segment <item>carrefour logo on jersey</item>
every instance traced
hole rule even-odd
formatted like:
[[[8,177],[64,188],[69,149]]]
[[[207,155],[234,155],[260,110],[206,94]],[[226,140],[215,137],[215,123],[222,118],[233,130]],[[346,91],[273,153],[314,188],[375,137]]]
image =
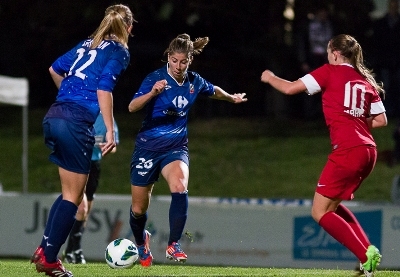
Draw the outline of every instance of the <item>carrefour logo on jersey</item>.
[[[172,101],[173,105],[177,108],[182,109],[190,102],[183,96],[176,96]],[[187,112],[183,111],[177,112],[178,111],[168,110],[164,110],[163,113],[167,115],[181,116],[185,116]]]
[[[175,107],[179,108],[183,108],[187,105],[189,101],[183,96],[177,96],[173,99],[172,103],[173,103]]]
[[[323,229],[309,216],[303,216],[294,218],[293,254],[293,259],[306,260],[338,260],[345,261],[352,260],[357,261],[356,256],[331,236]],[[364,229],[371,242],[377,247],[380,248],[382,235],[382,213],[381,209],[376,211],[360,212],[354,213],[357,218]]]

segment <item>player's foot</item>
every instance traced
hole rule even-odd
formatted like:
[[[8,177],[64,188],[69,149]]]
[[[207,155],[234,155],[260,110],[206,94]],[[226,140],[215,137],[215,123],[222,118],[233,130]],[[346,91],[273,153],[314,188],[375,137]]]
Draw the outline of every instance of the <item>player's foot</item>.
[[[187,256],[182,250],[179,243],[178,242],[174,242],[166,248],[166,258],[172,260],[173,260],[184,263],[187,259]]]
[[[367,258],[367,261],[364,263],[362,265],[363,270],[366,277],[370,277],[374,276],[374,273],[378,265],[380,264],[381,258],[382,257],[379,251],[375,246],[371,245],[370,245],[367,250],[366,254]]]
[[[43,248],[40,246],[38,246],[35,251],[31,257],[30,262],[35,264],[39,261],[42,256],[44,256],[44,248]]]
[[[44,272],[47,276],[56,277],[73,277],[73,275],[70,271],[66,270],[62,264],[61,260],[58,259],[56,262],[52,263],[48,263],[46,260],[44,255],[37,261],[36,265],[36,269],[38,273]]]
[[[68,253],[64,251],[63,250],[62,254],[61,258],[63,262],[70,264],[74,264],[76,263],[75,258],[75,256],[73,252],[68,252]]]
[[[146,230],[145,231],[145,242],[143,245],[137,246],[138,251],[139,255],[139,260],[140,264],[144,267],[149,267],[152,265],[153,257],[150,251],[150,245],[149,247],[151,234]]]
[[[75,262],[77,264],[86,264],[86,261],[84,256],[83,253],[82,249],[80,249],[75,251],[74,250]]]

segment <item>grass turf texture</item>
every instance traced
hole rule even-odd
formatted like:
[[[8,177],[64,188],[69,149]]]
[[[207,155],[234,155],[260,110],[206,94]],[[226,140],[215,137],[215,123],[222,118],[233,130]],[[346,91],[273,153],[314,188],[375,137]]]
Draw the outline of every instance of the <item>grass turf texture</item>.
[[[217,118],[206,120],[190,119],[189,126],[190,171],[189,190],[190,196],[277,198],[312,198],[317,180],[330,151],[329,135],[322,119],[311,122],[288,120],[277,121],[267,116],[257,118]],[[120,130],[120,143],[115,154],[110,154],[102,160],[102,174],[98,193],[130,194],[129,167],[136,133],[144,116],[140,113],[130,114],[126,113],[115,114]],[[2,123],[0,129],[1,142],[0,147],[0,180],[5,191],[22,191],[21,164],[22,142],[21,120],[22,116],[21,108],[7,105],[0,105],[2,112]],[[46,110],[29,110],[29,192],[60,192],[60,187],[57,167],[48,160],[49,150],[44,146],[41,123]],[[388,167],[385,162],[379,160],[374,170],[356,193],[356,201],[390,201],[390,193],[393,177],[400,172],[399,165]],[[389,126],[373,130],[373,134],[378,144],[378,151],[393,149],[392,133],[397,122],[389,119]],[[161,177],[153,191],[154,195],[169,195],[168,187]]]
[[[149,268],[144,268],[137,264],[133,267],[129,269],[111,269],[104,263],[91,263],[84,265],[71,265],[67,264],[66,268],[72,272],[74,276],[85,277],[105,277],[142,276],[233,276],[300,276],[304,277],[311,276],[338,277],[343,277],[354,276],[355,271],[349,270],[308,269],[294,269],[284,268],[280,269],[274,268],[260,268],[201,266],[177,265],[154,265]],[[44,276],[43,272],[39,275],[36,271],[34,265],[30,264],[28,260],[0,260],[0,268],[1,276],[14,277],[27,277]],[[389,277],[400,276],[400,271],[383,271],[376,271],[375,277]]]

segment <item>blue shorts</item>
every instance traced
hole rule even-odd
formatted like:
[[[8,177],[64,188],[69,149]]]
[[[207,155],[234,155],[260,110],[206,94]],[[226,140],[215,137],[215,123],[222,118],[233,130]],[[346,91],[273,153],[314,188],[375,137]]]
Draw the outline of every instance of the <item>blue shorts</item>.
[[[62,168],[72,172],[83,174],[89,174],[90,170],[91,159],[93,148],[95,142],[94,135],[94,127],[85,122],[78,124],[62,118],[49,117],[45,117],[42,124],[44,132],[45,143],[52,151],[48,159]]]
[[[131,163],[131,168],[130,172],[131,184],[137,186],[146,186],[150,184],[154,184],[159,179],[159,175],[164,166],[174,161],[179,160],[185,162],[189,167],[189,157],[188,148],[185,146],[180,148],[174,149],[164,152],[156,152],[147,150],[142,148],[136,147],[133,153]]]

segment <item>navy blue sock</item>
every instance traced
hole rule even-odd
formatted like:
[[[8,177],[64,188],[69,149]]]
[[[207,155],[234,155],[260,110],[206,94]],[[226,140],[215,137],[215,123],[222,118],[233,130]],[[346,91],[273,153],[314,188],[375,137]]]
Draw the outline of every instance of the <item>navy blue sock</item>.
[[[68,236],[75,221],[75,216],[78,208],[75,204],[71,202],[66,200],[62,200],[59,204],[57,209],[54,214],[53,219],[51,223],[51,228],[49,236],[45,250],[45,255],[47,263],[53,263],[57,261],[57,256],[59,251],[61,247],[65,242]]]
[[[40,246],[44,249],[46,248],[46,244],[48,237],[50,233],[51,227],[51,223],[53,219],[55,212],[57,209],[59,205],[59,204],[62,200],[62,195],[59,195],[57,199],[54,202],[50,210],[49,215],[47,220],[46,225]]]
[[[133,214],[132,209],[130,209],[130,220],[129,222],[135,239],[136,245],[143,245],[145,241],[145,227],[147,220],[147,211],[146,213],[142,215],[136,216]]]
[[[170,234],[169,238],[168,245],[170,245],[174,242],[178,242],[181,237],[186,223],[188,211],[188,196],[187,192],[183,193],[171,193],[172,198],[170,207],[169,212]]]

